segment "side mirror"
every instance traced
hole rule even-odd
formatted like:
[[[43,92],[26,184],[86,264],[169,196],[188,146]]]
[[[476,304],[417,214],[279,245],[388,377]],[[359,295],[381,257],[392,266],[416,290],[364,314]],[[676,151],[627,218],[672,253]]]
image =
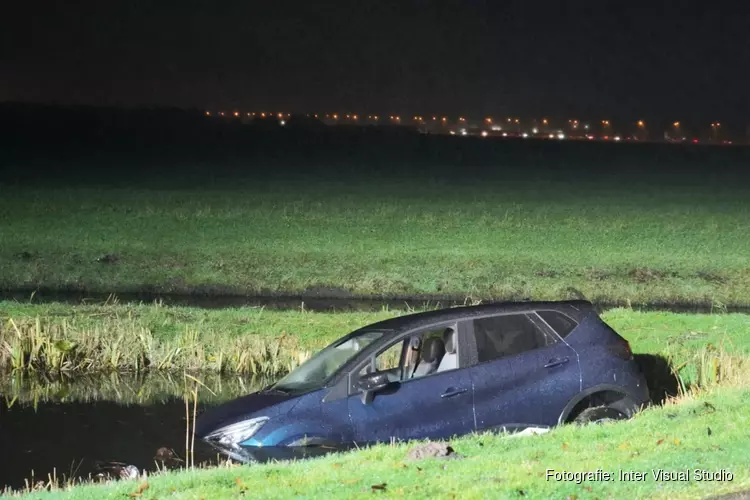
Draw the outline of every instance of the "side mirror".
[[[386,373],[373,373],[359,377],[357,386],[362,392],[362,404],[369,404],[374,398],[375,393],[384,389],[390,385],[390,381]]]

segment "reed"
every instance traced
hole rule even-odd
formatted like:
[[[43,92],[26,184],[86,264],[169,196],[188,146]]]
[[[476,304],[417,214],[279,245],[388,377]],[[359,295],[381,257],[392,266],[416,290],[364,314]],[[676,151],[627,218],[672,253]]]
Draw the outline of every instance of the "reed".
[[[219,373],[251,374],[261,376],[276,376],[288,372],[311,356],[310,350],[301,348],[295,337],[287,335],[270,338],[251,335],[228,337],[202,335],[198,328],[186,326],[182,332],[168,339],[157,339],[151,330],[127,318],[103,319],[95,324],[82,327],[67,319],[37,318],[9,318],[0,325],[0,370],[47,374],[107,372],[144,372],[152,370],[167,371],[211,371]]]

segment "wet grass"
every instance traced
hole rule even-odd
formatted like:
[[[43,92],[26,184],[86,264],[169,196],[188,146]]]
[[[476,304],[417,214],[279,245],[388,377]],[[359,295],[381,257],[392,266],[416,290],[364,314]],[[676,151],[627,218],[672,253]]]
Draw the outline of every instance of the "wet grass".
[[[15,188],[4,193],[0,203],[0,288],[44,287],[112,292],[135,290],[187,293],[286,293],[319,292],[325,295],[446,295],[501,299],[559,299],[582,295],[597,302],[723,303],[729,305],[750,305],[750,269],[744,256],[750,243],[750,210],[741,187],[645,183],[641,185],[602,181],[551,181],[505,179],[499,176],[452,182],[414,180],[322,182],[242,182],[233,187],[190,189]]]
[[[671,404],[647,410],[628,421],[587,427],[563,426],[543,435],[512,439],[489,435],[468,436],[451,441],[452,447],[466,458],[455,460],[427,459],[417,462],[406,460],[409,444],[381,445],[359,451],[299,462],[285,462],[252,466],[232,466],[164,473],[146,478],[105,484],[69,487],[49,492],[33,492],[23,498],[62,498],[81,499],[98,498],[237,498],[243,496],[258,498],[288,498],[292,496],[338,498],[354,498],[365,495],[417,498],[698,498],[750,488],[750,435],[745,431],[750,423],[750,390],[727,385],[683,398]],[[614,475],[611,481],[556,481],[547,477],[549,471],[594,472],[601,469]],[[656,481],[652,472],[660,469],[671,472],[688,471],[690,481]],[[695,470],[732,473],[732,481],[696,481]],[[645,472],[643,481],[626,481],[619,478],[619,470]]]

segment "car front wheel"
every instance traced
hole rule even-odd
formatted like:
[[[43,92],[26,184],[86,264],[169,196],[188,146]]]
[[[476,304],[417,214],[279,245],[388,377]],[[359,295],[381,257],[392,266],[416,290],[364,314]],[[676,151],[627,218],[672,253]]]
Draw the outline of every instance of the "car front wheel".
[[[600,406],[584,409],[574,420],[574,424],[583,425],[593,423],[599,424],[612,421],[627,419],[627,415],[613,408],[605,406]]]

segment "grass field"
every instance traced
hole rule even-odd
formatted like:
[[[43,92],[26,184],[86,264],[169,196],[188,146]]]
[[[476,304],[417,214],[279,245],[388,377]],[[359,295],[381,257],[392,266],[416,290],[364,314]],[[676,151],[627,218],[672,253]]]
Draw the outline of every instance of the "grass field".
[[[87,485],[51,492],[36,492],[23,498],[99,499],[104,498],[249,498],[359,498],[365,495],[420,498],[697,498],[750,488],[750,436],[746,431],[750,421],[750,390],[724,387],[685,399],[678,404],[650,409],[628,421],[581,428],[566,426],[543,435],[512,439],[485,435],[469,436],[452,441],[452,447],[466,458],[455,460],[428,459],[418,462],[407,461],[408,444],[382,445],[364,450],[305,461],[184,471],[98,486]],[[558,481],[547,477],[548,469],[559,472],[594,472],[601,469],[614,475],[610,481]],[[659,468],[670,472],[689,471],[690,481],[656,481],[651,474]],[[722,470],[732,474],[732,481],[699,481],[694,478],[696,469],[718,473]],[[619,478],[619,470],[646,473],[642,481],[626,481]]]
[[[325,295],[412,296],[444,295],[489,299],[560,299],[581,295],[598,302],[750,305],[750,266],[745,255],[750,243],[750,207],[743,187],[672,183],[668,188],[663,184],[577,179],[573,182],[560,173],[557,180],[526,180],[495,175],[484,178],[467,176],[453,181],[416,181],[409,178],[373,181],[247,181],[202,189],[65,187],[56,189],[26,186],[6,189],[0,199],[0,288],[41,287],[111,292],[138,290],[185,293],[319,293]]]

